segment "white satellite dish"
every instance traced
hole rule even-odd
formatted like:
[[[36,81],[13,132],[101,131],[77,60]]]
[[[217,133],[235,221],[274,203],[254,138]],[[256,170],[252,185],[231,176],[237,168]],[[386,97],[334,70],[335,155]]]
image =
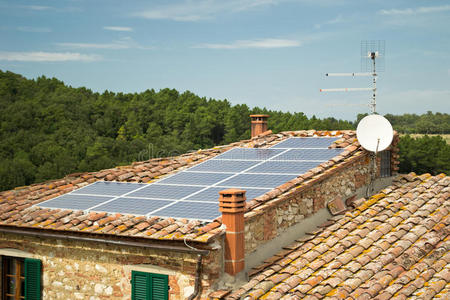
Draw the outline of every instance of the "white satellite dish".
[[[392,141],[393,137],[393,129],[389,121],[381,115],[377,115],[373,114],[365,117],[360,121],[357,127],[357,138],[362,147],[367,150],[373,152],[377,152],[382,151],[389,147]]]

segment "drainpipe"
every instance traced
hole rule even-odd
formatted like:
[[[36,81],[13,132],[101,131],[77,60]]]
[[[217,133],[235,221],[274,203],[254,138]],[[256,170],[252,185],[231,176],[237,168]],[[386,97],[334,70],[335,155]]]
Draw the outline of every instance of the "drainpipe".
[[[198,254],[197,257],[196,273],[194,287],[194,292],[186,299],[191,300],[193,300],[198,294],[200,290],[200,285],[202,266],[202,260],[203,256],[200,254]]]

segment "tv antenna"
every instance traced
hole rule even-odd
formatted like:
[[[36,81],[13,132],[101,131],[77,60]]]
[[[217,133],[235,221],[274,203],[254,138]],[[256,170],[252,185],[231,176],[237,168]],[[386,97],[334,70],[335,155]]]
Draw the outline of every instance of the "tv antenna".
[[[372,96],[369,105],[372,114],[376,114],[376,94],[377,88],[376,84],[378,73],[377,75],[377,71],[384,71],[385,42],[384,40],[373,40],[369,41],[361,41],[361,73],[326,73],[326,76],[334,77],[349,76],[355,77],[358,76],[372,76],[372,87],[366,88],[340,88],[320,89],[320,92],[337,92],[368,91],[372,91]]]

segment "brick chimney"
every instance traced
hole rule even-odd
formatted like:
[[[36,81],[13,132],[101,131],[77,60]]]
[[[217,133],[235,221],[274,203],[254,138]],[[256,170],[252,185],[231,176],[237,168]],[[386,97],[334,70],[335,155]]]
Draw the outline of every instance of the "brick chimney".
[[[250,115],[251,119],[251,136],[252,138],[258,135],[267,131],[268,129],[267,120],[269,117],[269,115],[260,114],[256,114],[254,115]]]
[[[245,195],[246,191],[238,189],[229,189],[218,192],[220,193],[219,201],[219,207],[222,214],[222,223],[226,226],[225,245],[225,272],[231,275],[235,275],[244,269],[245,263],[245,253],[244,230],[244,216],[246,196]]]

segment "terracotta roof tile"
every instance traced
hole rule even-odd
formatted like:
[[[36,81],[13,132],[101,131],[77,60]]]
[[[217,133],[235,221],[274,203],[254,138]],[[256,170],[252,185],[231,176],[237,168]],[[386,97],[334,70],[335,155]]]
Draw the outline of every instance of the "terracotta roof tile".
[[[398,176],[392,185],[381,193],[370,198],[353,210],[335,220],[334,224],[322,228],[308,236],[303,242],[294,243],[284,249],[291,252],[285,256],[297,257],[289,263],[278,255],[252,279],[253,286],[246,290],[239,290],[232,292],[237,297],[254,294],[257,286],[257,296],[262,298],[276,295],[282,299],[314,297],[332,299],[392,299],[405,299],[409,297],[428,299],[448,296],[450,285],[450,203],[449,196],[450,178],[442,174],[437,176],[424,175],[420,176],[412,174]],[[284,278],[275,285],[267,284],[270,278]],[[263,270],[272,270],[269,275]],[[255,279],[259,282],[266,284],[256,284]],[[329,235],[324,240],[323,235]]]
[[[194,220],[187,221],[183,224],[176,224],[174,219],[168,218],[155,220],[154,217],[143,219],[138,222],[133,221],[134,216],[126,215],[116,215],[93,213],[89,214],[79,211],[75,212],[43,209],[33,205],[79,188],[96,181],[103,180],[108,181],[149,182],[161,176],[178,171],[208,159],[234,147],[268,147],[292,136],[328,136],[343,135],[338,141],[329,148],[346,148],[340,156],[321,165],[313,170],[286,183],[255,200],[249,201],[249,211],[256,208],[265,210],[265,203],[272,201],[279,201],[284,194],[294,187],[301,185],[302,189],[324,176],[331,176],[330,169],[336,170],[352,159],[359,159],[363,154],[356,140],[354,131],[336,131],[332,132],[308,130],[309,131],[292,131],[275,134],[267,133],[251,139],[209,149],[181,155],[177,157],[159,158],[141,162],[136,162],[129,166],[123,166],[95,172],[71,174],[62,179],[54,180],[46,183],[17,188],[13,190],[0,192],[0,226],[11,226],[30,227],[68,231],[86,231],[96,233],[105,233],[115,235],[131,235],[142,238],[161,239],[191,240],[199,242],[207,242],[223,233],[220,218],[214,222],[206,223]],[[63,215],[54,216],[56,212]],[[433,209],[432,205],[426,209]]]

